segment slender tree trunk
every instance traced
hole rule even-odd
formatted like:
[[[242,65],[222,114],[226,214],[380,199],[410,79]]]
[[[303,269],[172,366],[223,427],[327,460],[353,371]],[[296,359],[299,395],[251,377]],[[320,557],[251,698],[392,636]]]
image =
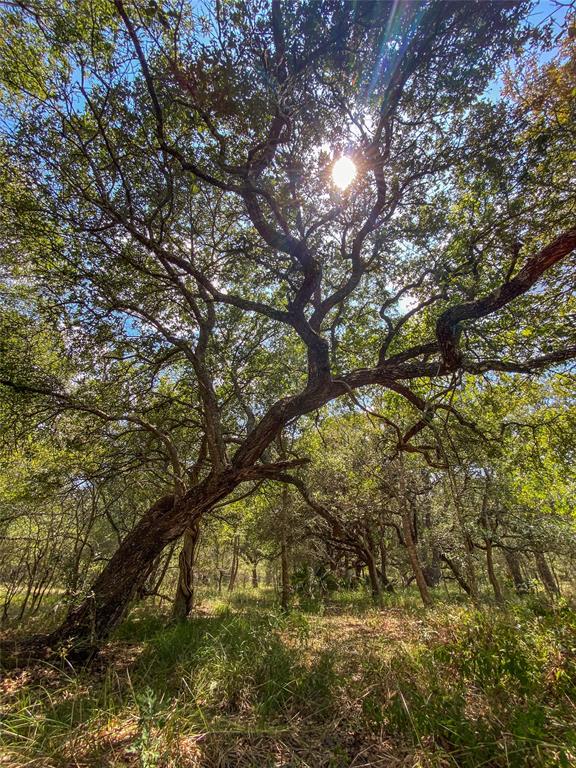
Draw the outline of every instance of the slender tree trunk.
[[[443,554],[442,553],[441,557],[444,562],[448,565],[460,587],[462,588],[467,595],[471,595],[471,590],[469,585],[455,561],[447,555]]]
[[[479,596],[478,585],[474,558],[473,556],[474,546],[468,535],[465,534],[465,555],[466,569],[468,578],[468,582],[470,586],[470,596],[475,603],[478,602]]]
[[[28,602],[33,592],[37,573],[39,568],[39,563],[42,558],[41,555],[39,560],[35,554],[33,564],[30,566],[26,565],[28,572],[27,588],[26,591],[25,596],[21,604],[20,610],[17,618],[18,622],[22,621],[25,614]]]
[[[368,526],[366,526],[365,540],[366,544],[360,554],[365,558],[368,570],[371,587],[372,598],[377,605],[382,605],[382,586],[379,575],[375,557],[375,546],[372,534]]]
[[[234,590],[235,585],[238,571],[239,563],[239,536],[235,535],[233,539],[233,546],[232,559],[229,582],[228,585],[228,591],[231,592]]]
[[[537,569],[538,575],[548,594],[553,596],[557,596],[560,594],[559,589],[551,569],[544,553],[540,551],[535,551],[534,555]]]
[[[382,593],[381,584],[376,564],[373,553],[369,547],[366,547],[365,551],[362,553],[366,560],[371,587],[372,597],[375,602],[380,606],[382,603]]]
[[[423,573],[412,531],[411,512],[407,495],[407,491],[404,464],[402,454],[400,454],[399,469],[399,485],[400,495],[399,502],[402,522],[402,526],[404,541],[408,554],[413,573],[419,590],[422,601],[425,607],[431,607],[433,603]]]
[[[562,593],[561,592],[560,582],[555,568],[553,564],[550,560],[549,562],[551,571],[558,591],[558,594]]]
[[[464,559],[467,581],[469,589],[468,593],[474,602],[478,602],[479,597],[475,565],[473,554],[474,552],[474,545],[471,537],[466,528],[466,524],[465,515],[455,477],[451,466],[449,466],[448,473],[450,488],[462,539],[464,551]]]
[[[252,588],[258,588],[259,585],[258,578],[257,563],[253,563],[252,566]]]
[[[416,546],[413,538],[410,515],[407,509],[402,511],[402,526],[405,543],[413,573],[419,590],[422,601],[425,607],[431,607],[433,603],[428,588],[421,566]]]
[[[442,576],[440,561],[440,555],[438,550],[434,545],[428,553],[430,558],[423,568],[423,574],[427,584],[427,586],[432,588],[438,586],[440,583]]]
[[[173,542],[167,549],[167,551],[162,555],[163,559],[162,565],[159,564],[152,575],[152,580],[149,576],[149,581],[151,581],[151,592],[154,599],[160,589],[166,575],[176,547],[176,542]],[[160,603],[163,597],[159,596]]]
[[[502,604],[504,601],[502,592],[499,581],[496,575],[494,567],[493,546],[493,537],[495,533],[497,525],[497,519],[493,515],[489,514],[490,489],[492,480],[490,473],[487,473],[486,480],[482,502],[481,515],[481,520],[482,526],[485,532],[484,538],[486,555],[486,561],[488,577],[494,592],[495,599],[498,604]]]
[[[281,547],[281,605],[284,611],[288,611],[290,606],[290,596],[291,592],[290,587],[290,580],[289,557],[286,536],[282,534]]]
[[[429,510],[424,517],[424,527],[427,531],[426,540],[426,562],[423,568],[423,574],[428,587],[432,588],[439,585],[442,577],[440,553],[435,543],[431,538],[430,530],[432,529],[432,522]]]
[[[494,565],[492,541],[488,538],[485,539],[486,551],[486,560],[488,577],[494,592],[495,599],[498,604],[502,604],[504,600],[500,584],[495,572]]]
[[[200,525],[198,520],[191,525],[187,527],[184,533],[182,548],[179,557],[179,576],[173,605],[172,618],[176,621],[183,621],[189,616],[193,609],[194,605],[195,575],[194,570],[200,535]]]
[[[385,590],[390,593],[394,593],[394,588],[392,583],[389,579],[387,573],[387,555],[385,543],[381,538],[379,542],[380,562],[380,573],[382,585]]]
[[[285,484],[282,489],[281,502],[281,597],[281,605],[284,611],[288,611],[290,607],[291,588],[290,581],[290,574],[289,549],[287,532],[288,522],[287,518],[288,508],[288,488]]]

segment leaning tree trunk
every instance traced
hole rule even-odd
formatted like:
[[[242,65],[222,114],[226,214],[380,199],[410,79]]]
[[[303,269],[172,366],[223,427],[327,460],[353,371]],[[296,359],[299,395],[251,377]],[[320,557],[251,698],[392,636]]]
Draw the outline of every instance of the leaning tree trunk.
[[[454,560],[444,553],[441,556],[442,560],[448,565],[461,589],[468,595],[471,596],[471,590],[469,584],[468,584],[455,560]]]
[[[147,577],[156,558],[168,544],[181,537],[185,529],[237,486],[241,479],[237,474],[231,472],[207,478],[193,488],[183,497],[177,500],[171,495],[161,498],[150,508],[137,525],[122,541],[117,551],[96,580],[87,598],[77,607],[71,610],[61,626],[49,636],[43,639],[44,646],[71,645],[77,657],[87,657],[94,651],[99,642],[107,638],[122,619],[138,589]]]
[[[400,494],[399,503],[401,516],[404,541],[408,554],[413,573],[419,590],[422,601],[425,607],[431,607],[433,603],[423,572],[412,530],[411,513],[407,493],[404,463],[400,453],[399,480],[399,486]]]
[[[193,524],[187,527],[184,534],[182,548],[179,557],[179,577],[173,605],[172,615],[173,621],[183,621],[188,618],[194,606],[195,572],[195,563],[200,537],[200,525],[197,519]]]

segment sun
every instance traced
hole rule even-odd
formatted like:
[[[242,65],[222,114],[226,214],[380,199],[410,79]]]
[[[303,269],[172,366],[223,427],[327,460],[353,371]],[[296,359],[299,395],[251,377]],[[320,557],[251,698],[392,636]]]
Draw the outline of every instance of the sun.
[[[334,163],[332,170],[332,178],[335,185],[342,190],[345,190],[353,181],[356,175],[356,167],[354,162],[349,157],[343,156]]]

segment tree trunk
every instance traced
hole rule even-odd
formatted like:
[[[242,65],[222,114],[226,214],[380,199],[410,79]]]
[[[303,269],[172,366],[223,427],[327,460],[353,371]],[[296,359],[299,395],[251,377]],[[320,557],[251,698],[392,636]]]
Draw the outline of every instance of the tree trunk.
[[[548,593],[553,596],[558,596],[560,592],[552,571],[543,552],[539,551],[535,551],[534,555],[538,574],[541,581]]]
[[[359,552],[360,556],[366,560],[371,588],[372,598],[377,605],[382,605],[382,586],[379,575],[375,557],[375,546],[373,537],[368,526],[366,526],[365,537],[366,544]]]
[[[522,595],[528,593],[528,588],[522,574],[519,557],[517,552],[511,550],[503,549],[504,556],[517,594]]]
[[[290,606],[290,598],[291,594],[290,583],[290,575],[289,552],[287,532],[288,520],[287,522],[288,500],[288,488],[285,484],[282,489],[281,504],[281,599],[281,605],[283,610],[288,611]]]
[[[253,562],[252,567],[252,588],[258,588],[259,584],[258,577],[257,564]]]
[[[366,559],[370,582],[371,586],[372,598],[378,605],[382,605],[382,595],[381,584],[373,553],[368,547],[361,553]]]
[[[48,647],[65,643],[73,646],[77,657],[88,657],[93,653],[100,641],[108,637],[124,616],[137,590],[147,577],[157,557],[167,545],[182,536],[186,528],[238,485],[242,478],[237,473],[231,473],[207,478],[193,488],[182,498],[177,500],[171,495],[162,497],[151,507],[132,531],[126,536],[113,556],[96,580],[88,597],[78,606],[71,610],[61,626],[42,641]]]
[[[288,611],[290,606],[290,586],[289,563],[288,548],[285,535],[283,535],[281,542],[281,605],[283,610]]]
[[[444,562],[448,565],[460,587],[462,588],[467,595],[471,595],[471,591],[470,587],[468,583],[465,579],[456,562],[452,560],[448,555],[442,554],[441,557]]]
[[[458,489],[456,479],[454,475],[453,468],[449,465],[448,470],[449,486],[462,540],[464,551],[464,558],[465,568],[468,585],[468,593],[474,602],[477,603],[479,595],[476,575],[475,564],[473,555],[474,551],[474,544],[472,538],[467,529],[465,511],[461,502],[461,495]],[[466,487],[466,481],[465,479],[463,490],[464,491]]]
[[[179,557],[179,576],[173,605],[172,616],[173,620],[180,621],[186,620],[194,608],[194,599],[195,577],[194,570],[200,535],[200,527],[198,519],[191,525],[187,527],[184,533],[183,545]]]
[[[493,537],[496,531],[498,520],[494,515],[489,514],[489,502],[490,496],[489,492],[491,484],[491,475],[488,473],[486,477],[486,483],[483,496],[481,514],[481,522],[485,532],[484,540],[486,549],[486,560],[488,577],[494,592],[495,599],[498,604],[502,604],[504,601],[502,592],[499,581],[496,575],[494,567],[493,548]]]
[[[432,528],[431,514],[428,511],[424,517],[424,526],[428,532],[426,538],[426,562],[422,570],[428,587],[434,588],[440,584],[442,576],[440,553],[435,542],[430,540],[431,535],[429,533]]]
[[[383,540],[381,538],[379,543],[380,559],[380,572],[381,582],[383,587],[387,592],[392,593],[394,592],[394,587],[387,574],[387,557],[386,546]]]
[[[230,574],[228,586],[228,591],[231,592],[234,590],[235,585],[238,571],[239,563],[239,536],[235,534],[233,541],[232,563],[231,564]]]
[[[478,602],[479,596],[475,565],[473,554],[474,546],[470,538],[466,534],[465,539],[465,554],[466,570],[470,587],[470,596],[475,603]]]
[[[485,539],[486,551],[486,559],[488,576],[494,592],[495,599],[498,604],[502,604],[504,601],[499,581],[495,573],[493,555],[493,549],[492,542],[489,538]]]
[[[399,502],[402,522],[402,526],[404,541],[408,554],[413,573],[419,590],[422,601],[425,607],[431,607],[433,603],[423,573],[412,531],[411,512],[407,495],[404,463],[402,458],[402,454],[400,454],[399,488],[400,494]]]
[[[442,574],[440,562],[440,555],[438,550],[436,547],[432,547],[430,553],[430,559],[423,568],[423,574],[428,587],[436,587],[441,582]]]
[[[413,537],[410,516],[407,510],[402,510],[402,526],[404,539],[413,573],[419,590],[422,601],[425,607],[431,607],[433,603],[428,588],[422,569]]]

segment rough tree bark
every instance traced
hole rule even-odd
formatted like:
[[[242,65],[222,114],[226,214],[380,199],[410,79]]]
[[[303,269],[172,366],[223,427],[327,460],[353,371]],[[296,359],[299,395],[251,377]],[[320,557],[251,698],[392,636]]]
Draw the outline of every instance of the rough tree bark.
[[[505,560],[513,582],[515,590],[518,595],[526,594],[529,590],[525,580],[523,576],[518,552],[504,548],[503,551]]]
[[[538,575],[548,594],[552,596],[558,596],[560,591],[548,562],[544,553],[540,551],[536,550],[534,556]]]
[[[172,616],[173,620],[180,621],[187,619],[194,607],[195,573],[195,563],[200,537],[200,523],[198,519],[192,524],[187,527],[183,539],[183,543],[179,558],[179,577],[173,605]]]
[[[145,581],[157,557],[168,544],[182,536],[187,527],[194,524],[210,508],[223,497],[229,494],[242,480],[242,474],[234,472],[223,473],[217,476],[208,477],[189,491],[180,500],[170,495],[161,498],[149,509],[135,528],[122,542],[113,557],[96,580],[88,597],[78,606],[71,610],[60,627],[41,641],[45,648],[57,645],[69,645],[74,647],[74,654],[79,657],[89,657],[97,647],[99,642],[106,638],[122,619],[141,584]]]
[[[386,545],[383,539],[380,539],[379,543],[380,561],[380,575],[383,588],[390,593],[394,593],[394,587],[388,576],[387,569],[388,563],[387,558]]]

